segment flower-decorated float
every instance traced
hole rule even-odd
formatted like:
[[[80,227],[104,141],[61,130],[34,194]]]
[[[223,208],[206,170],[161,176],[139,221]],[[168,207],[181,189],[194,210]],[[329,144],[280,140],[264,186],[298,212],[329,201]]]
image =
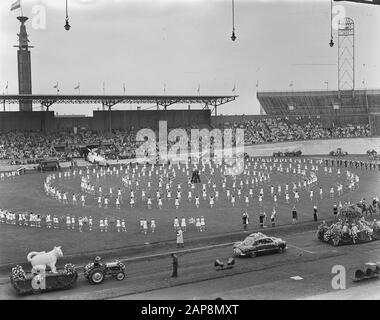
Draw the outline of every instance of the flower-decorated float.
[[[31,272],[25,272],[21,266],[17,266],[13,268],[10,277],[11,284],[15,289],[18,294],[23,294],[38,293],[46,291],[65,289],[71,288],[76,283],[78,276],[78,274],[73,264],[66,264],[63,269],[56,269],[55,265],[57,261],[58,257],[62,257],[63,255],[61,247],[54,247],[54,249],[49,252],[30,252],[27,257],[27,260],[31,263],[32,267]],[[46,270],[47,266],[51,269],[48,271]]]
[[[367,221],[363,216],[362,209],[355,205],[345,205],[340,211],[338,217],[338,221],[330,225],[328,225],[325,221],[318,227],[317,238],[322,241],[335,246],[341,245],[362,243],[380,239],[380,222],[375,220],[371,221]]]

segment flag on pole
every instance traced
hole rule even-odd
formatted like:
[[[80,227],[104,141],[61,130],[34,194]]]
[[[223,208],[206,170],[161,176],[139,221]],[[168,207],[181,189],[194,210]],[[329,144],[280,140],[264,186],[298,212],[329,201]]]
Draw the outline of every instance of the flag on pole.
[[[5,89],[8,90],[8,81],[7,81]]]
[[[234,86],[232,90],[233,93],[237,92],[236,91],[236,84],[234,84]]]
[[[57,93],[57,95],[60,91],[58,86],[58,82],[56,82],[56,84],[52,87],[56,89]]]
[[[125,95],[126,91],[126,86],[124,82],[123,84],[123,92]]]
[[[18,9],[22,8],[21,7],[21,0],[18,0],[13,3],[12,4],[10,10],[11,11]]]
[[[77,83],[79,84],[75,87],[73,88],[76,90],[80,89],[80,83]]]
[[[198,84],[197,93],[200,94],[200,84]]]

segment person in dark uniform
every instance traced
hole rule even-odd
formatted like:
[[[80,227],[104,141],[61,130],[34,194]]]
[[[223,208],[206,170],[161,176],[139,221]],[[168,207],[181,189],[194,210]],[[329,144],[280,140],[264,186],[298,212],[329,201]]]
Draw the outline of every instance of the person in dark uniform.
[[[192,174],[191,183],[201,183],[200,175],[198,170],[194,170]]]
[[[292,210],[292,223],[295,224],[297,223],[298,217],[297,211],[295,205]]]
[[[170,277],[178,277],[178,258],[176,254],[172,253],[171,255],[172,259],[172,263],[173,267],[172,276]]]
[[[337,205],[334,205],[333,209],[333,213],[336,220],[337,218],[338,210]]]
[[[317,221],[318,220],[317,213],[317,205],[314,205],[313,210],[313,215],[314,221]]]
[[[263,228],[264,226],[264,213],[262,212],[260,212],[259,219],[260,228]]]
[[[249,218],[247,212],[244,212],[242,218],[243,223],[243,227],[244,231],[247,231],[247,227],[249,220]]]

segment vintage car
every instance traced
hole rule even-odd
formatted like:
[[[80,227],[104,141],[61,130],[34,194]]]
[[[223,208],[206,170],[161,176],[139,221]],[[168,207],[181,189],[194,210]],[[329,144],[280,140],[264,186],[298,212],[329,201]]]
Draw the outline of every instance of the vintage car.
[[[329,155],[332,156],[344,156],[348,155],[348,152],[343,151],[342,148],[338,148],[335,150],[330,151]]]
[[[92,284],[99,284],[103,282],[106,276],[113,276],[116,280],[120,281],[124,280],[125,276],[126,276],[125,271],[125,265],[118,260],[112,262],[102,263],[100,257],[96,257],[94,261],[87,264],[84,268],[84,275],[88,280]]]
[[[258,233],[254,233],[245,238],[244,241],[236,242],[233,246],[233,252],[236,257],[255,257],[262,254],[267,254],[280,252],[284,252],[287,247],[286,242],[279,238],[271,237],[267,236],[259,231]]]

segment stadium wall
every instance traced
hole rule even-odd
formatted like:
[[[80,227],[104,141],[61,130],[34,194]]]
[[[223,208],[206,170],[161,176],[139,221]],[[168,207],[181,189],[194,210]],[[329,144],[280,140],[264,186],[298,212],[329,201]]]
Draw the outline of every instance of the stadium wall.
[[[112,129],[124,129],[133,127],[136,129],[144,127],[150,127],[157,128],[159,120],[167,120],[169,128],[197,125],[204,126],[210,126],[211,110],[149,110],[143,111],[137,110],[127,111],[93,111],[93,117],[55,117],[53,111],[39,112],[0,112],[0,131],[6,132],[11,131],[42,131],[47,133],[68,130],[73,130],[74,127],[83,127],[95,131],[108,131],[110,127],[110,119]]]
[[[149,127],[158,128],[158,122],[161,120],[166,120],[168,128],[173,128],[196,125],[203,125],[210,126],[211,110],[141,110],[143,111],[134,110],[132,111],[112,111],[111,115],[110,115],[109,111],[94,111],[93,127],[99,130],[109,130],[110,117],[111,116],[111,124],[113,129],[119,129],[132,127],[137,128]]]
[[[44,127],[47,131],[51,131],[53,129],[55,120],[54,117],[54,112],[21,112],[15,111],[17,112],[0,112],[0,131],[38,131],[43,129]]]
[[[380,145],[380,137],[365,138],[358,138],[336,139],[312,140],[298,141],[275,143],[245,146],[243,151],[252,156],[272,156],[274,152],[283,151],[294,151],[301,150],[303,155],[328,155],[329,152],[338,148],[342,148],[342,150],[347,152],[350,154],[365,154],[367,150],[375,149],[375,150],[379,151]]]

